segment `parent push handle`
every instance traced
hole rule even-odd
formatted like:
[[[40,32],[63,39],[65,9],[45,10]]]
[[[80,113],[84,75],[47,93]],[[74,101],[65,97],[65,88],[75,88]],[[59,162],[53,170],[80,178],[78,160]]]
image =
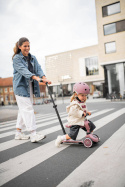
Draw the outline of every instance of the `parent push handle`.
[[[63,124],[60,117],[59,113],[57,109],[57,105],[55,105],[54,98],[53,100],[52,94],[48,85],[48,82],[46,82],[46,85],[49,93],[52,101],[53,103],[53,108],[55,109],[57,116],[59,120],[59,122],[61,126],[63,133],[66,134]],[[44,82],[42,80],[39,82]]]

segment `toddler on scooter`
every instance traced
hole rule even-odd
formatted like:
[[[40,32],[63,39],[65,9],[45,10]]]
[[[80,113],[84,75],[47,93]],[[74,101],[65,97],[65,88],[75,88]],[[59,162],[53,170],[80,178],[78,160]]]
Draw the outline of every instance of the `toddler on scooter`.
[[[80,128],[88,132],[86,133],[88,134],[92,133],[92,131],[96,128],[94,124],[89,120],[86,121],[86,117],[85,119],[86,114],[91,115],[91,112],[88,111],[86,105],[87,96],[90,92],[89,86],[85,83],[83,82],[79,82],[75,84],[73,88],[73,94],[71,98],[71,102],[69,106],[66,107],[66,108],[68,115],[68,123],[66,126],[70,128],[70,133],[62,136],[58,136],[55,142],[55,146],[59,147],[59,146],[63,140],[67,140],[71,139],[76,140],[76,138],[78,134]]]

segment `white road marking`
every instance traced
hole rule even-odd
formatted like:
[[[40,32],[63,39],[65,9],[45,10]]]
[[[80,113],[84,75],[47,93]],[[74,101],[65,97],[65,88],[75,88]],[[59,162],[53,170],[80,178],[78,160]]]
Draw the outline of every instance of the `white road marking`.
[[[66,178],[56,187],[69,187],[69,183],[71,187],[85,186],[89,186],[86,184],[88,184],[93,187],[121,187],[125,186],[125,162],[123,162],[123,161],[125,157],[125,124],[117,131],[102,145],[92,154],[87,159]]]
[[[57,148],[53,145],[55,140],[44,145],[25,153],[7,161],[2,163],[0,166],[0,169],[4,171],[5,172],[1,173],[0,180],[1,185],[2,185],[13,179],[18,176],[35,166],[41,163],[47,159],[51,157],[64,149],[68,147],[68,145],[63,145],[59,147],[61,148]],[[98,129],[107,124],[107,120],[109,122],[115,119],[119,116],[125,113],[125,109],[121,109],[116,112],[112,113],[112,118],[108,116],[111,116],[111,114],[103,118],[101,119],[103,119],[100,124],[100,127],[98,124]],[[33,159],[28,155],[32,155],[33,158],[37,158],[38,159]],[[41,132],[48,132],[48,129],[45,130]],[[13,165],[16,165],[16,167],[13,167]],[[52,132],[50,129],[50,133]],[[97,123],[99,121],[98,119]],[[83,178],[83,173],[82,176]],[[18,167],[18,171],[17,169]],[[54,130],[55,132],[55,129]]]

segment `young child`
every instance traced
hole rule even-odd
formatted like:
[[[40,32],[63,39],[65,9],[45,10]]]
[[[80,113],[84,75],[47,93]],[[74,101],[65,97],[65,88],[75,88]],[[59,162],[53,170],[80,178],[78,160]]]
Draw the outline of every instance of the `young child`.
[[[73,88],[73,93],[74,93],[71,98],[71,102],[69,106],[66,107],[66,109],[68,113],[68,122],[67,126],[70,127],[70,133],[62,136],[58,136],[55,142],[55,146],[59,147],[59,146],[63,140],[66,140],[71,139],[76,140],[76,138],[78,134],[80,128],[88,132],[87,133],[87,134],[91,133],[95,128],[95,125],[89,120],[88,119],[89,123],[86,123],[85,121],[85,117],[87,113],[90,115],[91,115],[91,112],[88,111],[86,105],[87,96],[90,92],[89,86],[85,83],[83,82],[79,82],[75,84]]]

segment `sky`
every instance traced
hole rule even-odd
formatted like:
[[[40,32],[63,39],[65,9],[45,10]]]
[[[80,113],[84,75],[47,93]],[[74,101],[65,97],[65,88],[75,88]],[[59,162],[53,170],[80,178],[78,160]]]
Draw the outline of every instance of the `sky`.
[[[30,54],[35,55],[44,72],[46,72],[45,67],[45,56],[66,51],[85,47],[98,44],[97,30],[96,15],[95,4],[95,0],[0,0],[0,41],[1,45],[0,50],[0,77],[4,78],[13,76],[13,65],[12,61],[13,49],[17,41],[22,37],[27,37],[30,42]]]

